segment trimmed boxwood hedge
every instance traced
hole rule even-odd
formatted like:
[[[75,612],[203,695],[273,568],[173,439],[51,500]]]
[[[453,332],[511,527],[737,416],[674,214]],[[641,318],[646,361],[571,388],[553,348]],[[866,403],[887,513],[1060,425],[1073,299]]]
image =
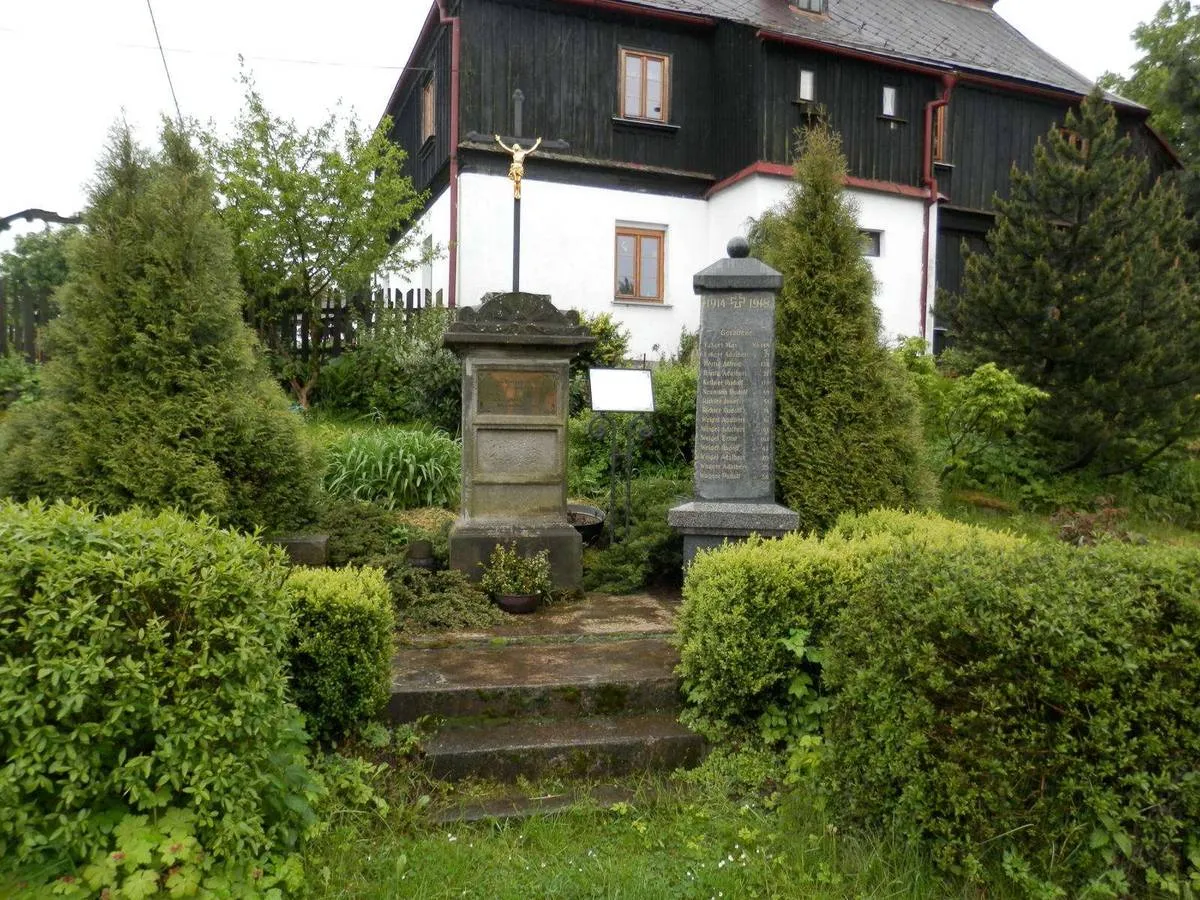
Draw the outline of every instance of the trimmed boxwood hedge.
[[[691,720],[715,736],[737,732],[773,736],[762,725],[774,715],[794,728],[784,739],[809,741],[788,716],[816,696],[823,737],[816,764],[834,804],[851,822],[890,822],[898,833],[926,842],[939,865],[972,878],[1004,878],[1029,896],[1177,895],[1200,882],[1200,550],[1105,543],[1091,549],[1036,542],[939,519],[884,511],[843,519],[825,539],[791,536],[779,541],[754,541],[698,556],[688,573],[680,622],[681,667]],[[797,656],[799,642],[819,652]]]
[[[395,622],[389,587],[380,568],[294,569],[287,578],[287,588],[293,604],[294,624],[290,646],[291,694],[305,715],[309,731],[320,740],[336,740],[376,716],[388,699]]]
[[[100,518],[81,505],[0,502],[0,811],[0,859],[20,866],[46,860],[86,861],[110,844],[106,834],[122,816],[175,807],[195,813],[195,835],[208,852],[219,858],[253,858],[294,845],[315,817],[309,805],[318,792],[305,764],[305,739],[298,711],[285,700],[285,660],[290,619],[281,556],[253,539],[169,512],[151,515],[136,510]]]

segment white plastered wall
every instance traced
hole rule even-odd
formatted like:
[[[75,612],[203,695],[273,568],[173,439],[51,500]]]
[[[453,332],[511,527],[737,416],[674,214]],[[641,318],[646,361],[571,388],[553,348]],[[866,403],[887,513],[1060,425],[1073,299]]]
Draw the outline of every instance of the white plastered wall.
[[[692,276],[712,261],[707,250],[707,203],[701,200],[532,180],[527,177],[523,183],[520,286],[523,291],[549,294],[556,307],[590,313],[610,312],[630,330],[630,355],[653,360],[676,350],[681,329],[699,327],[698,301],[692,290]],[[458,295],[459,305],[476,305],[485,293],[512,289],[512,183],[505,177],[468,173],[460,177],[460,267]],[[618,224],[665,228],[664,303],[614,303],[615,231]]]
[[[416,236],[408,257],[412,261],[420,257],[426,237],[431,237],[437,255],[433,261],[429,287],[435,294],[439,290],[443,291],[443,303],[448,301],[450,224],[449,190],[444,188],[416,224]],[[379,275],[376,280],[379,286],[404,291],[414,288],[419,289],[426,286],[426,273],[420,265],[408,272]]]
[[[692,275],[724,256],[729,238],[747,233],[749,219],[786,200],[792,181],[787,177],[753,174],[703,200],[525,179],[522,203],[522,290],[549,294],[557,306],[590,313],[610,312],[631,331],[630,354],[653,359],[675,352],[682,328],[694,331],[699,325],[699,306],[692,289]],[[886,340],[920,334],[924,200],[853,188],[848,192],[858,206],[859,227],[882,232],[880,257],[869,258],[877,283],[876,299]],[[512,185],[506,177],[471,173],[460,176],[458,305],[477,305],[486,292],[510,290],[512,281]],[[663,227],[666,232],[663,304],[613,302],[615,231],[618,224]],[[449,190],[444,190],[421,219],[420,226],[443,251],[433,265],[432,290],[448,288]],[[420,268],[404,276],[393,276],[382,284],[403,289],[424,286]],[[929,291],[935,283],[934,240],[929,241]],[[937,235],[937,208],[931,209],[931,235]],[[930,297],[926,334],[932,335],[932,301]]]
[[[924,248],[924,200],[879,192],[851,188],[847,193],[857,205],[859,229],[881,232],[881,256],[868,258],[877,283],[874,300],[880,311],[884,339],[890,341],[903,336],[915,336],[921,333],[922,256]],[[749,219],[785,201],[792,182],[788,177],[756,174],[748,177],[719,192],[710,199],[709,255],[724,255],[726,242],[735,234],[746,235]],[[934,284],[934,241],[930,240],[928,285]],[[936,207],[931,213],[931,235],[937,235]],[[932,335],[931,320],[926,333]]]

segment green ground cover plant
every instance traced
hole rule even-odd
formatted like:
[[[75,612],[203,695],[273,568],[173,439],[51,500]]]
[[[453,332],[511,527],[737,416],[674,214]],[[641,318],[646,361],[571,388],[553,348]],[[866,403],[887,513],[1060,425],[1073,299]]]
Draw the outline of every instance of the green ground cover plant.
[[[239,863],[292,852],[316,819],[312,807],[320,791],[308,768],[301,716],[286,700],[286,661],[290,619],[281,555],[250,538],[172,513],[125,512],[101,518],[79,505],[0,502],[0,809],[0,857],[6,866],[71,870],[111,847],[111,828],[127,816],[147,816],[152,823],[170,806],[187,813],[194,837],[212,858]]]
[[[457,570],[445,569],[429,572],[411,567],[404,556],[390,555],[367,560],[367,564],[381,569],[385,572],[396,619],[396,628],[403,633],[421,633],[437,631],[453,631],[488,628],[504,620],[506,614],[491,603],[487,593]]]
[[[375,426],[361,430],[349,430],[332,439],[326,448],[325,490],[331,497],[342,500],[369,501],[385,507],[401,509],[434,506],[452,507],[457,503],[461,474],[461,443],[442,431],[410,430],[388,426]]]
[[[295,569],[289,574],[286,585],[292,605],[293,622],[290,634],[288,658],[291,697],[306,717],[307,731],[323,743],[335,741],[367,724],[383,709],[389,695],[395,621],[388,584],[379,568]]]

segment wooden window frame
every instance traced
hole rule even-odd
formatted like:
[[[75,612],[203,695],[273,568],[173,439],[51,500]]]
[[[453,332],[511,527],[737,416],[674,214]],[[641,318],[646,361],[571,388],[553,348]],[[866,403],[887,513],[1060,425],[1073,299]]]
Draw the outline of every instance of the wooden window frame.
[[[432,75],[422,87],[422,119],[421,124],[422,130],[421,141],[422,145],[436,135],[436,114],[437,82],[436,75]]]
[[[947,158],[947,121],[948,107],[944,105],[937,108],[934,113],[932,133],[932,161],[937,162],[945,162]]]
[[[669,124],[671,101],[671,59],[670,54],[622,47],[619,51],[619,117],[633,121]],[[663,68],[662,101],[661,117],[646,115],[647,91],[646,63],[650,60],[661,61]],[[626,72],[627,62],[629,58],[639,59],[641,63],[641,115],[629,115],[626,109]]]
[[[615,230],[614,243],[614,299],[621,302],[664,303],[665,287],[664,283],[666,230],[652,227],[618,225]],[[620,294],[617,269],[619,264],[619,242],[622,236],[635,238],[634,265],[634,294]],[[646,296],[641,294],[642,280],[642,261],[641,242],[646,239],[658,240],[657,292],[655,296]]]

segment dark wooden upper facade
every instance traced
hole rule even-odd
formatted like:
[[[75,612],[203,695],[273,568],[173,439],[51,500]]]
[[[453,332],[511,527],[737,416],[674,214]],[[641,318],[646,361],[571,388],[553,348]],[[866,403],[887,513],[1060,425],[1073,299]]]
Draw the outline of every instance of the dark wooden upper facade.
[[[460,87],[457,122],[464,167],[503,171],[503,159],[491,159],[483,141],[472,143],[468,135],[514,135],[513,91],[523,92],[523,133],[569,142],[560,165],[595,182],[647,183],[670,176],[675,189],[702,196],[711,186],[757,162],[790,163],[795,133],[820,106],[842,139],[852,177],[919,190],[926,188],[925,105],[943,95],[946,70],[774,36],[748,25],[712,18],[677,16],[608,2],[597,6],[551,0],[459,0],[449,5],[461,23]],[[943,200],[952,209],[990,212],[995,194],[1006,195],[1012,166],[1030,167],[1036,142],[1080,99],[1075,94],[1014,81],[964,75],[953,86],[947,111],[945,163],[933,168]],[[450,150],[451,31],[432,14],[392,100],[393,136],[409,153],[408,166],[416,187],[437,190],[446,182]],[[628,121],[620,116],[619,54],[622,49],[664,54],[670,61],[669,113],[665,124]],[[1169,151],[1147,130],[1142,109],[1121,107],[1121,122],[1158,172],[1173,165]],[[435,83],[435,135],[422,143],[422,88],[431,77]],[[801,69],[814,73],[815,102],[797,102]],[[882,115],[883,87],[895,87],[897,106],[891,117]]]

